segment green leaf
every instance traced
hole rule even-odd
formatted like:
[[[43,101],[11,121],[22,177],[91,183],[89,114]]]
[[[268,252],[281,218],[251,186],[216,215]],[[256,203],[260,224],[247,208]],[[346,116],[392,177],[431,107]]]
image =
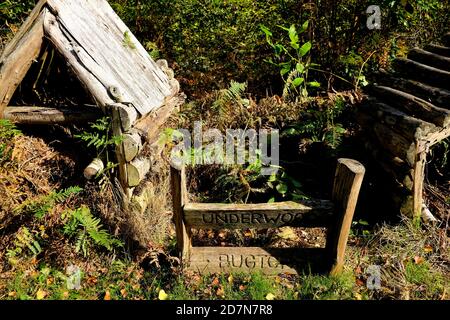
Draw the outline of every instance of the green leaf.
[[[281,64],[282,68],[280,71],[281,75],[283,76],[291,71],[291,64],[292,63],[289,62]]]
[[[285,183],[281,183],[277,185],[276,189],[280,194],[285,195],[288,191],[288,187]]]
[[[307,84],[311,87],[316,87],[316,88],[321,86],[322,85],[318,82],[314,81],[310,82]]]
[[[311,49],[312,45],[310,41],[309,41],[304,44],[303,44],[299,50],[299,56],[302,57],[306,55]]]
[[[293,86],[296,87],[300,86],[304,81],[304,78],[299,78],[301,77],[294,79],[292,83]]]
[[[304,74],[303,73],[305,69],[305,68],[304,64],[300,63],[297,63],[296,68],[296,69],[300,74]]]
[[[264,32],[267,37],[269,37],[273,36],[272,32],[265,26],[264,25],[260,25],[260,28],[262,32]]]
[[[305,32],[308,28],[309,25],[309,21],[307,20],[302,26],[300,33],[301,33]]]
[[[296,30],[295,25],[291,25],[288,32],[290,40],[291,40],[291,45],[293,44],[297,44],[299,40],[299,37]]]
[[[275,201],[275,197],[271,197],[268,201],[268,203],[274,203]]]

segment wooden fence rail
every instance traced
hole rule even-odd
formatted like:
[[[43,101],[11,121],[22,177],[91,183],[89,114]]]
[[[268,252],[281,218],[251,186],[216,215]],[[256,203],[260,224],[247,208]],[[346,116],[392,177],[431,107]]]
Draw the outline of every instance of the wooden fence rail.
[[[249,272],[258,270],[266,274],[290,273],[294,274],[298,273],[299,264],[308,264],[314,260],[320,261],[333,275],[342,271],[347,241],[360,189],[365,171],[363,165],[353,159],[339,159],[337,166],[333,190],[332,200],[310,200],[301,202],[290,202],[247,204],[188,203],[185,169],[171,168],[171,177],[173,200],[173,208],[178,247],[183,264],[186,268],[203,273],[222,272]],[[303,227],[328,227],[326,248],[313,249],[242,247],[192,247],[191,228],[205,229],[238,229],[249,228],[262,229],[284,227],[282,226]]]

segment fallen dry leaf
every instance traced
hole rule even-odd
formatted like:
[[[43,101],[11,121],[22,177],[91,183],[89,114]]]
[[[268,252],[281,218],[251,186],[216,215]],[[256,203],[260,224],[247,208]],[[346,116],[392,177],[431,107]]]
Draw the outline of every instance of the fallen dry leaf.
[[[104,300],[111,300],[111,296],[109,291],[106,291],[105,293]]]
[[[415,256],[414,259],[415,264],[418,264],[416,265],[423,263],[424,261],[424,259],[423,258],[419,256]]]
[[[265,298],[267,299],[265,300],[274,300],[275,299],[275,295],[271,293],[268,293]]]
[[[36,299],[38,300],[42,300],[47,296],[47,292],[41,289],[39,289],[36,294]]]
[[[215,277],[212,282],[212,285],[215,286],[219,285],[220,282],[218,278],[216,277]]]
[[[159,300],[168,300],[169,296],[162,288],[159,292],[158,297]]]

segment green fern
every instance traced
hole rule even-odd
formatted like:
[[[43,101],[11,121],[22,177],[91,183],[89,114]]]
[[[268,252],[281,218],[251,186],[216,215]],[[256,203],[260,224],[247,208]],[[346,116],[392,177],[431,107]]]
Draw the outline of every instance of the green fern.
[[[220,111],[223,110],[226,105],[233,102],[245,107],[249,107],[249,100],[244,98],[243,97],[247,88],[247,83],[240,83],[235,81],[231,81],[229,89],[223,89],[218,92],[218,96],[216,100],[213,104],[213,108]]]
[[[74,186],[60,191],[54,191],[48,195],[42,197],[37,200],[26,201],[12,211],[17,214],[32,213],[36,218],[40,219],[44,218],[47,213],[57,204],[62,203],[67,200],[71,196],[79,193],[84,190],[78,186]]]
[[[17,263],[17,257],[24,253],[28,250],[34,256],[36,256],[43,251],[36,236],[34,236],[30,230],[25,227],[20,228],[15,237],[14,243],[15,247],[14,249],[9,249],[6,254],[9,259],[10,263],[13,264]]]
[[[11,140],[15,137],[22,135],[22,132],[12,123],[8,120],[0,119],[0,163],[10,159],[12,153],[12,149],[7,146],[11,146]]]
[[[103,227],[99,218],[95,218],[87,207],[83,206],[75,210],[67,212],[66,214],[69,218],[65,224],[63,229],[63,233],[71,238],[75,238],[75,250],[77,253],[82,252],[85,257],[89,254],[89,247],[91,246],[92,242],[97,245],[105,248],[109,251],[112,251],[115,247],[119,247],[123,246],[123,243],[109,234]]]

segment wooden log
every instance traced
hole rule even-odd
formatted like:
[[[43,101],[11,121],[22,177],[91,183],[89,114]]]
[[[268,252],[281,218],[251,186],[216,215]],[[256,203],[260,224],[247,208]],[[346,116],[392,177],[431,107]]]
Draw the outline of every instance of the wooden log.
[[[408,54],[408,58],[414,61],[436,68],[448,71],[450,71],[450,58],[443,56],[418,48],[412,48]]]
[[[392,88],[381,86],[374,86],[370,89],[377,97],[380,100],[389,105],[394,106],[412,117],[426,121],[435,124],[436,126],[445,127],[450,124],[450,110],[437,107],[430,103],[413,95]]]
[[[138,118],[138,114],[135,108],[121,103],[115,103],[107,106],[107,109],[116,108],[118,110],[121,122],[121,127],[123,132],[126,132],[130,130]]]
[[[104,170],[104,165],[102,160],[97,158],[95,158],[86,168],[83,173],[85,178],[88,180],[90,180],[96,176],[97,174],[103,170]]]
[[[7,107],[4,111],[3,118],[19,124],[36,125],[70,124],[81,124],[90,122],[94,122],[101,117],[102,113],[100,109],[92,107],[68,108],[64,108],[56,109],[58,108],[39,107],[22,106],[18,107]]]
[[[435,44],[429,44],[424,47],[427,51],[435,53],[443,56],[450,57],[450,46],[448,47],[443,46]]]
[[[194,228],[198,227],[218,230],[223,229],[233,229],[254,228],[259,229],[276,228],[284,226],[303,227],[325,227],[329,225],[333,212],[333,205],[331,201],[323,200],[316,200],[305,204],[293,202],[266,203],[254,204],[233,204],[211,203],[190,203],[184,206],[184,217],[186,225]]]
[[[191,234],[190,228],[185,225],[183,215],[183,208],[188,202],[188,197],[186,183],[185,167],[184,166],[181,170],[171,167],[170,171],[171,175],[171,188],[172,194],[173,216],[176,233],[178,249],[182,263],[189,263],[190,253],[192,249]]]
[[[154,188],[153,184],[149,181],[147,181],[142,187],[139,193],[135,195],[133,195],[132,200],[132,206],[134,210],[141,214],[144,214],[147,209],[149,204],[151,200],[150,198],[150,194],[149,190],[153,189]]]
[[[358,122],[364,127],[371,128],[367,132],[368,135],[373,137],[373,140],[385,150],[387,150],[393,157],[397,157],[406,162],[412,167],[414,164],[416,146],[413,139],[407,138],[402,135],[394,129],[380,122],[376,119],[365,113],[361,113],[357,115]]]
[[[135,159],[130,163],[127,163],[126,167],[127,169],[127,182],[129,187],[135,187],[139,185],[145,178],[145,177],[150,170],[150,160],[144,157],[140,157]]]
[[[332,199],[335,205],[337,212],[335,224],[329,229],[326,248],[329,252],[332,264],[331,272],[332,276],[339,273],[343,270],[345,252],[349,233],[360,190],[365,172],[364,166],[360,163],[351,159],[339,159],[338,162],[333,189],[333,194]]]
[[[380,71],[377,77],[377,81],[379,85],[385,86],[389,86],[393,88],[416,96],[439,107],[446,109],[450,109],[450,91],[444,89],[431,86],[425,84],[420,82],[397,77],[391,75],[384,71]]]
[[[388,173],[391,180],[395,181],[396,185],[400,185],[405,187],[409,187],[412,191],[412,186],[409,181],[412,181],[410,171],[411,173],[411,167],[406,162],[402,160],[397,157],[391,155],[385,150],[380,147],[374,145],[374,143],[370,141],[366,141],[364,145],[366,149],[372,156],[376,162],[376,165],[380,167],[384,172]]]
[[[159,135],[161,126],[165,123],[177,107],[184,103],[184,97],[181,95],[177,95],[166,100],[163,106],[154,112],[150,114],[136,122],[134,128],[140,131],[147,141],[152,141]]]
[[[123,143],[119,143],[116,147],[116,155],[118,163],[119,175],[119,180],[122,187],[127,198],[126,200],[130,200],[132,195],[132,190],[129,188],[128,181],[127,163],[125,160],[124,151],[124,147]],[[118,107],[111,107],[112,121],[112,130],[114,136],[122,136],[123,132],[122,133],[120,114]],[[123,205],[127,205],[127,201],[124,201]]]
[[[399,132],[404,136],[413,140],[418,139],[438,130],[438,129],[434,124],[409,116],[405,113],[397,109],[395,109],[386,104],[380,102],[373,98],[369,98],[366,102],[361,105],[361,111],[371,115],[380,122]]]
[[[258,247],[192,247],[188,269],[197,272],[204,274],[211,273],[225,273],[246,272],[244,273],[260,272],[266,275],[276,275],[281,273],[292,274],[297,274],[296,268],[290,267],[294,264],[299,264],[298,258],[300,250],[284,249],[265,249]],[[320,249],[315,251],[321,252]]]
[[[400,58],[394,59],[393,65],[396,70],[412,79],[445,89],[450,90],[450,72],[442,70],[419,63],[408,59]]]
[[[6,48],[0,59],[0,118],[2,117],[4,110],[7,106],[12,98],[14,93],[19,85],[25,77],[33,62],[39,55],[42,48],[44,33],[43,22],[44,24],[44,13],[37,14],[40,12],[35,10],[14,39]],[[41,0],[38,7],[39,8],[43,5]]]
[[[123,135],[124,156],[126,161],[130,162],[137,157],[141,150],[142,150],[143,146],[141,137],[139,133],[134,131],[129,132]]]

